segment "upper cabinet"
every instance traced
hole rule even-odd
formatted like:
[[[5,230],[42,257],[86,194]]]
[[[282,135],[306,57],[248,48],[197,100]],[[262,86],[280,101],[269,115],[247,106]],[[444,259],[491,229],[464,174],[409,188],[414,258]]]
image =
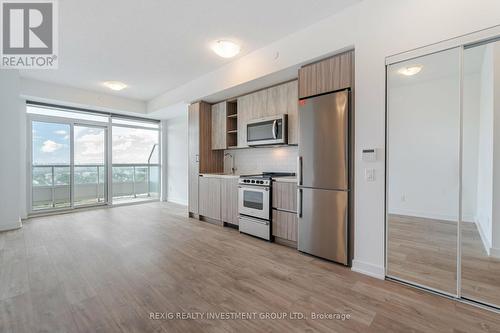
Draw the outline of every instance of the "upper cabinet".
[[[320,94],[352,87],[354,79],[353,77],[354,55],[354,51],[349,51],[330,58],[314,63],[305,66],[299,69],[299,98],[303,98]]]
[[[298,85],[297,80],[275,86],[242,96],[237,98],[238,108],[238,142],[237,140],[238,147],[247,147],[246,126],[249,121],[265,117],[284,114],[288,114],[288,144],[298,144],[297,133]]]
[[[226,119],[227,115],[226,108],[226,102],[220,102],[222,103],[215,104],[211,106],[212,118],[212,131],[211,135],[212,139],[212,150],[217,150],[226,149],[227,147],[226,141],[227,123]]]
[[[198,161],[197,168],[199,173],[212,173],[223,172],[223,150],[212,150],[212,142],[213,138],[212,133],[213,129],[212,114],[212,110],[211,105],[205,102],[198,102],[190,105],[189,108],[189,114],[192,119],[189,126],[189,138],[188,140],[191,148],[189,153],[191,157]]]
[[[296,80],[290,82],[286,84],[286,91],[287,95],[286,99],[287,105],[286,109],[288,114],[288,144],[298,144],[298,81]]]
[[[211,139],[212,137],[212,150],[223,150],[228,148],[237,147],[237,135],[238,131],[237,126],[238,118],[237,105],[237,101],[225,101],[212,105],[211,110],[212,116],[211,120],[212,124]]]
[[[238,111],[237,132],[237,147],[247,147],[247,137],[246,126],[247,122],[251,119],[251,95],[245,95],[237,98]]]

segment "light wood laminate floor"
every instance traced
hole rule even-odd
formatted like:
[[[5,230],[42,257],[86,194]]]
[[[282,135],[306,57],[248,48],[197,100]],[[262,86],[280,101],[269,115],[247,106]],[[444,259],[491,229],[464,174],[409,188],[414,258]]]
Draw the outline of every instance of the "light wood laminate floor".
[[[397,215],[389,215],[388,236],[388,271],[389,275],[422,285],[451,293],[456,295],[457,261],[457,223],[453,222],[422,218]],[[487,255],[477,228],[474,223],[462,223],[462,258],[461,262],[462,276],[462,284],[461,291],[463,297],[484,303],[500,306],[500,259]]]
[[[500,332],[500,315],[394,283],[375,279],[356,273],[345,267],[302,254],[293,249],[239,234],[236,230],[213,225],[189,218],[184,207],[166,203],[149,203],[141,205],[104,209],[30,219],[21,230],[0,233],[0,332],[282,332]],[[153,320],[149,318],[151,312],[224,312],[288,313],[293,311],[308,315],[308,320],[268,320],[264,318],[248,320]],[[350,314],[350,320],[311,319],[311,312]]]

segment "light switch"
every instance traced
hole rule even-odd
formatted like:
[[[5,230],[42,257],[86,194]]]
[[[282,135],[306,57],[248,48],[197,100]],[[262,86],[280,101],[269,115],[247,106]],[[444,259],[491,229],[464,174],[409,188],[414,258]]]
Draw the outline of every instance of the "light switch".
[[[365,169],[365,180],[368,182],[374,182],[375,180],[375,169]]]

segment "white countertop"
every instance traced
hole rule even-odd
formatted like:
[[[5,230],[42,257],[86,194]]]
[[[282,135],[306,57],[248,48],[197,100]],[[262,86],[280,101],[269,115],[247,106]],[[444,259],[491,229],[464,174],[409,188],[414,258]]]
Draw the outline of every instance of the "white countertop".
[[[222,178],[239,178],[240,176],[239,174],[235,174],[219,173],[201,173],[198,175],[205,177]]]
[[[296,183],[297,181],[297,180],[296,176],[287,176],[285,177],[273,177],[272,180],[279,182],[285,182]]]
[[[218,173],[200,173],[199,175],[204,177],[223,178],[238,178],[241,176],[238,174]],[[286,182],[294,183],[298,182],[296,176],[287,176],[285,177],[273,177],[272,180],[279,182]]]

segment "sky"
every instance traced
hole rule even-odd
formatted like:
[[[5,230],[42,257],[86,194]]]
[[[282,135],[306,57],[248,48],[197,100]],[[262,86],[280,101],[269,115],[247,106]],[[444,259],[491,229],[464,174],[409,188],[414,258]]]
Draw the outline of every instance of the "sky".
[[[33,133],[33,165],[48,164],[70,164],[70,125],[53,123],[38,122],[34,121],[32,129]],[[113,150],[112,155],[113,159],[113,163],[147,163],[149,155],[154,144],[158,143],[158,131],[113,126]],[[79,126],[75,125],[74,129],[75,141],[74,145],[75,153],[75,164],[104,164],[105,129],[100,128]],[[151,163],[157,163],[158,159],[155,153]]]

